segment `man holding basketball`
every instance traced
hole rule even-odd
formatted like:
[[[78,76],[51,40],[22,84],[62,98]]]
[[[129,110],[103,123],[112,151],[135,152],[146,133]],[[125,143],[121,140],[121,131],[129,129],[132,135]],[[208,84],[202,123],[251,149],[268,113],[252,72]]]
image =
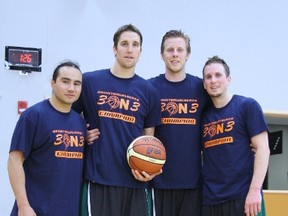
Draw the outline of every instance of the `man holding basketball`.
[[[209,101],[209,97],[203,88],[202,79],[187,73],[186,72],[185,66],[190,56],[191,50],[189,37],[179,30],[170,30],[163,36],[161,46],[161,57],[165,64],[165,73],[149,80],[160,92],[161,104],[162,125],[155,127],[155,136],[161,140],[166,149],[167,158],[163,169],[163,173],[152,180],[151,185],[154,189],[155,212],[157,216],[201,216],[201,189],[202,185],[201,164],[201,115],[204,108]]]
[[[231,81],[230,70],[224,59],[214,56],[207,61],[203,68],[203,80],[204,86],[213,101],[213,105],[204,113],[203,120],[203,140],[204,144],[203,157],[203,174],[204,178],[203,195],[203,211],[202,216],[256,216],[261,211],[262,193],[262,186],[267,170],[269,158],[268,131],[264,116],[261,107],[254,99],[232,94],[228,91],[228,87]],[[254,150],[251,152],[251,145]]]
[[[130,143],[136,138],[142,135],[154,135],[154,127],[161,124],[160,100],[158,92],[152,85],[142,78],[135,74],[135,68],[142,51],[142,34],[135,26],[128,24],[119,28],[114,35],[113,39],[114,43],[113,50],[115,58],[115,62],[112,68],[98,71],[84,73],[83,78],[83,89],[79,101],[72,107],[79,112],[83,112],[85,118],[90,125],[90,129],[98,128],[101,133],[101,137],[94,141],[94,145],[87,146],[84,170],[84,178],[90,181],[90,194],[91,212],[93,216],[113,215],[122,216],[148,216],[148,204],[145,190],[150,179],[161,172],[154,175],[150,175],[133,170],[131,171],[126,158],[126,151]]]

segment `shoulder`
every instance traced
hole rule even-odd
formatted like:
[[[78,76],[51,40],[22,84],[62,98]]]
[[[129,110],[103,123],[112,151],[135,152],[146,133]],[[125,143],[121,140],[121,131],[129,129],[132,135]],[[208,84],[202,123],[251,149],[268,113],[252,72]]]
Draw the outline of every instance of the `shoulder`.
[[[234,102],[237,106],[238,107],[244,110],[252,111],[250,110],[254,109],[257,109],[262,110],[262,108],[260,104],[253,98],[240,95],[233,95],[233,100]]]
[[[134,78],[134,83],[135,81],[134,85],[136,86],[137,84],[137,88],[138,88],[147,93],[152,94],[158,94],[158,91],[154,82],[150,79],[146,80],[143,78],[137,75]],[[154,79],[153,77],[152,79]]]
[[[79,113],[74,110],[72,108],[70,112],[73,117],[78,118],[84,120],[80,113]]]
[[[165,75],[163,74],[159,74],[158,76],[152,77],[148,79],[146,80],[150,82],[155,82],[165,78]]]
[[[50,104],[48,99],[44,100],[35,104],[28,108],[20,115],[19,120],[24,121],[32,121],[32,122],[36,121],[43,116],[47,116],[47,113],[50,112]]]
[[[96,78],[100,76],[102,76],[108,73],[106,72],[109,72],[109,69],[102,69],[98,70],[85,72],[83,74],[83,79],[88,80],[92,78]]]
[[[147,80],[140,76],[136,74],[132,79],[132,82],[134,82],[140,85],[146,85],[150,86],[151,84],[151,83],[150,79]]]
[[[246,105],[253,104],[260,104],[253,98],[240,95],[233,95],[233,99],[242,103],[243,104],[248,104]]]
[[[197,76],[187,73],[186,72],[186,76],[187,80],[190,80],[192,82],[197,83],[202,85],[203,81],[203,79]]]
[[[83,92],[90,88],[94,86],[94,83],[106,83],[106,79],[108,79],[109,75],[109,69],[100,69],[102,70],[97,70],[83,73],[82,89],[82,93]]]
[[[42,113],[44,112],[45,113],[50,106],[49,99],[45,99],[45,100],[38,102],[25,110],[23,113],[23,114],[28,113],[26,114]]]
[[[71,110],[70,112],[72,117],[81,123],[85,125],[86,128],[86,123],[85,119],[81,116],[82,115],[78,113],[72,109]]]
[[[162,81],[166,79],[164,74],[161,74],[159,75],[148,79],[147,81],[152,84],[152,85],[156,87],[160,85]]]

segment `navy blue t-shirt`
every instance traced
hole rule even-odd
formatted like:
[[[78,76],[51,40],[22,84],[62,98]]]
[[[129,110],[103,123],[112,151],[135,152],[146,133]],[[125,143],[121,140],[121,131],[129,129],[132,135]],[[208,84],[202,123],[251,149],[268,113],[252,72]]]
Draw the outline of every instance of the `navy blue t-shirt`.
[[[132,78],[125,79],[114,76],[109,69],[83,73],[83,79],[82,92],[80,98],[72,107],[78,112],[83,112],[85,118],[91,129],[99,128],[101,135],[93,144],[87,147],[84,169],[84,175],[86,179],[105,185],[126,187],[133,188],[146,188],[147,184],[136,180],[133,176],[127,161],[126,152],[129,145],[133,140],[143,134],[143,129],[156,126],[161,124],[160,113],[160,99],[157,90],[149,83],[144,79],[135,74]]]
[[[229,103],[222,108],[211,107],[207,112],[204,112],[203,123],[203,141],[204,145],[203,156],[203,174],[204,178],[203,195],[203,205],[213,205],[222,203],[231,200],[244,199],[247,195],[252,178],[254,163],[254,154],[250,146],[252,137],[268,130],[264,116],[261,107],[254,99],[236,95],[234,95]]]
[[[61,215],[78,216],[79,211],[80,193],[82,177],[83,157],[84,144],[86,135],[86,125],[84,120],[79,114],[72,110],[68,113],[62,113],[53,108],[49,100],[45,100],[29,108],[21,114],[14,131],[11,143],[10,151],[17,150],[24,152],[25,160],[23,165],[25,173],[26,189],[29,202],[31,206],[38,216],[59,216]],[[14,216],[18,215],[18,209],[15,201],[11,215]]]
[[[162,141],[166,149],[166,162],[163,168],[163,173],[160,175],[155,177],[151,183],[154,188],[165,189],[188,189],[197,188],[202,186],[201,166],[201,118],[202,112],[208,101],[209,97],[203,87],[202,79],[199,78],[190,74],[186,74],[186,78],[180,82],[171,82],[166,79],[164,73],[154,78],[147,80],[150,82],[158,89],[161,99],[161,111],[162,125],[156,127],[155,136]]]

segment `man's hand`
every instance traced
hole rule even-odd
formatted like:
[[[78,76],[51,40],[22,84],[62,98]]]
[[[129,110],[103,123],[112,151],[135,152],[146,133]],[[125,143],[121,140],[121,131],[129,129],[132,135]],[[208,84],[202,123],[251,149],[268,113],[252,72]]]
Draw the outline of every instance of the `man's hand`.
[[[33,209],[32,209],[30,205],[28,206],[18,208],[18,216],[36,216],[36,214]]]
[[[94,141],[99,138],[100,134],[100,132],[98,128],[94,128],[96,129],[87,130],[87,134],[86,141],[90,146],[91,143],[92,145]],[[87,129],[88,129],[90,125],[88,123],[87,125]]]
[[[137,179],[139,181],[143,182],[147,182],[151,180],[156,176],[162,173],[163,172],[162,169],[158,172],[154,174],[150,175],[144,171],[141,172],[141,173],[137,170],[135,170],[131,169],[131,171],[135,179]]]
[[[262,197],[259,189],[250,189],[247,195],[245,203],[245,212],[246,216],[257,216],[260,211],[261,213],[261,205]]]

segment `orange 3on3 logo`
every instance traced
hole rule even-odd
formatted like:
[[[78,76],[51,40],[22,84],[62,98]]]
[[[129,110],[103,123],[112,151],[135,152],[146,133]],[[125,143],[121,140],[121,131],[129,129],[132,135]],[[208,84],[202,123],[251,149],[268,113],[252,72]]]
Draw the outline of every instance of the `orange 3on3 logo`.
[[[198,110],[199,105],[196,99],[161,99],[161,112],[168,112],[169,116],[165,115],[162,115],[167,117],[162,117],[161,122],[162,120],[162,124],[184,125],[195,125],[197,124],[196,119],[192,117],[193,116],[188,114],[191,114],[196,113]],[[176,114],[180,114],[178,116],[174,117],[172,116]]]
[[[234,122],[233,118],[226,118],[228,119],[223,119],[216,122],[212,122],[204,125],[203,137],[205,138],[208,134],[210,138],[211,139],[204,143],[205,148],[219,145],[223,144],[232,143],[233,141],[233,137],[229,136],[225,136],[218,139],[213,139],[213,138],[215,135],[224,134],[228,132],[233,130],[233,126],[235,125],[235,120]]]
[[[178,113],[181,114],[181,113],[185,114],[190,113],[196,113],[199,106],[199,105],[196,100],[190,99],[162,99],[161,102],[161,112],[167,111],[169,114],[169,116],[171,116]]]
[[[134,112],[138,110],[140,106],[139,100],[133,97],[130,97],[126,95],[122,95],[115,93],[108,92],[108,93],[100,95],[97,103],[98,105],[102,105],[107,103],[110,107],[110,110],[118,108],[121,109],[134,111]],[[108,94],[110,95],[105,95]]]
[[[57,130],[53,130],[53,132],[55,135],[54,147],[55,146],[59,146],[63,144],[65,146],[65,150],[56,150],[55,153],[55,157],[60,158],[79,159],[83,159],[83,155],[82,151],[76,152],[78,151],[65,151],[69,148],[81,148],[84,146],[85,140],[85,139],[82,132],[77,131]]]
[[[103,109],[99,109],[98,112],[98,116],[101,117],[107,118],[111,118],[131,123],[135,123],[136,119],[134,116],[125,114],[120,111],[121,110],[125,110],[134,112],[138,111],[138,110],[141,105],[138,98],[131,96],[119,93],[111,92],[98,91],[99,97],[99,101],[98,99],[97,105],[101,105],[108,104],[110,108],[110,111],[107,111],[107,108],[103,107]],[[119,109],[115,111],[111,111],[113,109]]]

